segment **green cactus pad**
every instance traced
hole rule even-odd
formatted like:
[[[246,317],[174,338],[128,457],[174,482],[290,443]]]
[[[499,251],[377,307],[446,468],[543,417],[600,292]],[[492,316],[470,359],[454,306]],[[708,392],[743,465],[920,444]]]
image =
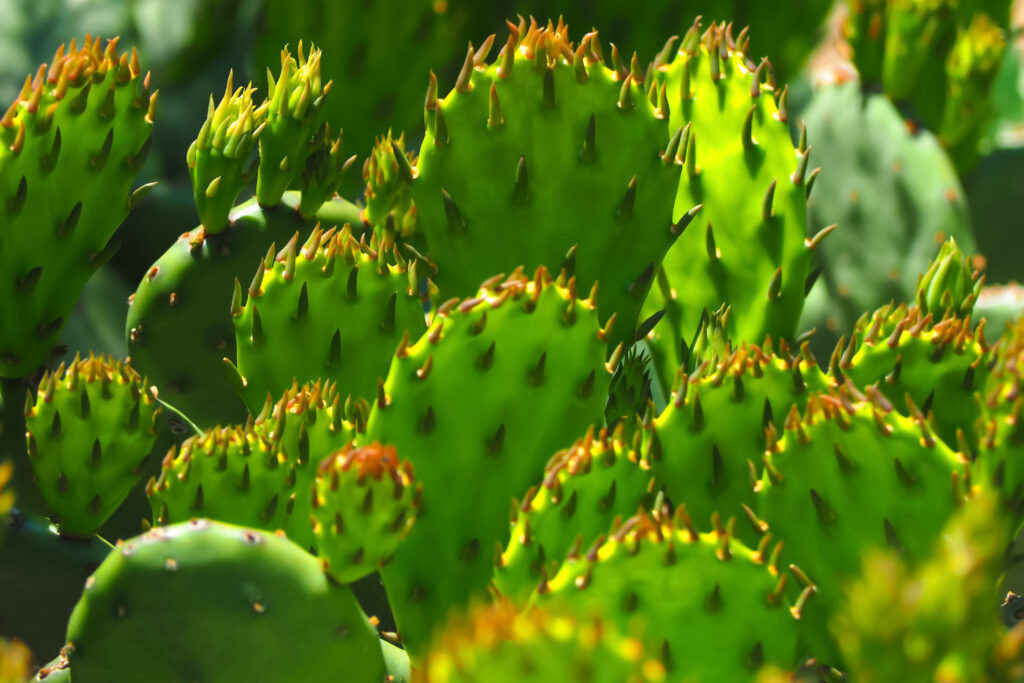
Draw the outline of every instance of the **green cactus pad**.
[[[492,606],[475,608],[468,616],[455,615],[424,663],[413,678],[414,683],[454,683],[518,681],[526,677],[538,683],[562,683],[568,681],[586,681],[590,683],[645,683],[665,680],[665,667],[656,651],[634,636],[625,637],[607,620],[596,616],[583,618],[569,614],[538,609],[522,614],[506,602]]]
[[[341,399],[333,385],[322,386],[318,383],[299,389],[296,385],[275,403],[268,402],[263,411],[251,425],[211,429],[170,450],[164,460],[159,479],[151,479],[147,484],[147,491],[157,524],[171,524],[199,516],[273,531],[281,528],[299,546],[309,549],[316,547],[310,519],[313,487],[317,468],[327,456],[353,438],[354,427],[342,419]]]
[[[866,397],[847,384],[834,393],[813,395],[802,418],[795,407],[787,418],[781,438],[767,449],[755,509],[772,534],[785,542],[787,558],[807,571],[819,588],[811,609],[816,614],[831,615],[841,602],[841,582],[857,575],[864,552],[893,546],[911,562],[926,556],[955,507],[965,501],[970,487],[965,455],[956,453],[934,437],[922,415],[910,418],[899,415],[878,391],[869,389]],[[810,653],[836,666],[835,644],[819,632],[807,632]]]
[[[641,512],[593,544],[587,552],[570,554],[556,576],[539,587],[533,604],[542,608],[566,608],[585,614],[597,613],[622,630],[639,617],[646,621],[649,636],[662,640],[661,657],[668,671],[667,680],[749,681],[762,665],[793,666],[799,661],[798,632],[803,609],[815,586],[787,580],[777,567],[778,553],[775,549],[767,556],[768,542],[753,551],[731,537],[732,522],[707,533],[699,533],[692,525],[683,507],[679,507],[673,520],[665,509],[652,516]]]
[[[237,373],[224,364],[222,358],[235,356],[232,317],[232,281],[250,278],[254,266],[273,244],[283,245],[298,231],[302,240],[308,237],[316,223],[304,220],[293,208],[298,202],[298,197],[285,194],[285,204],[262,210],[253,198],[232,210],[232,224],[218,235],[207,235],[202,227],[185,233],[151,266],[130,299],[126,327],[128,349],[135,366],[145,373],[160,390],[161,398],[182,411],[201,428],[245,420],[246,411],[238,393]]]
[[[253,101],[255,90],[251,84],[233,90],[233,76],[229,74],[225,92],[219,104],[215,105],[211,95],[207,117],[196,139],[189,148],[186,159],[200,221],[206,233],[212,235],[221,232],[228,225],[230,212],[239,194],[251,180],[252,170],[247,167],[251,151],[266,123],[267,108],[264,104],[257,108]]]
[[[632,515],[640,508],[648,508],[652,502],[654,485],[647,462],[620,440],[621,432],[610,436],[603,430],[596,438],[592,430],[571,447],[556,454],[546,467],[542,484],[531,488],[515,508],[510,541],[496,562],[494,585],[497,590],[517,604],[526,604],[537,585],[554,575],[565,556],[574,545],[591,543],[609,527],[614,518]]]
[[[403,640],[414,661],[429,644],[432,630],[447,618],[449,610],[483,597],[491,578],[495,547],[508,541],[508,501],[542,478],[544,465],[552,454],[601,421],[611,373],[618,359],[605,363],[611,330],[599,328],[595,301],[576,297],[574,280],[554,282],[542,267],[531,281],[518,270],[507,278],[496,276],[484,284],[476,298],[449,301],[440,307],[429,332],[413,345],[400,344],[386,381],[380,384],[362,443],[392,443],[400,456],[411,461],[424,491],[418,521],[382,573]]]
[[[90,355],[88,359],[75,358],[72,362],[44,375],[34,401],[26,406],[27,450],[35,480],[51,510],[55,521],[62,534],[86,537],[96,532],[124,500],[139,480],[143,461],[149,454],[155,441],[163,411],[156,399],[156,392],[128,363]]]
[[[268,108],[266,116],[266,127],[259,141],[260,158],[256,194],[258,202],[263,206],[271,206],[278,203],[295,178],[302,175],[310,149],[310,141],[319,126],[323,107],[332,82],[322,83],[320,67],[322,52],[311,46],[308,57],[304,54],[303,45],[299,40],[297,51],[298,57],[297,63],[287,48],[281,51],[281,70],[276,79],[268,68]]]
[[[642,73],[620,73],[605,66],[596,31],[587,34],[577,46],[570,42],[565,24],[531,25],[514,28],[497,58],[489,65],[484,47],[477,55],[471,48],[452,92],[438,100],[436,79],[431,77],[425,111],[427,132],[414,169],[406,168],[419,223],[438,269],[436,284],[446,295],[471,296],[482,279],[522,265],[530,271],[542,264],[554,272],[564,266],[583,292],[600,283],[599,311],[602,322],[617,314],[615,342],[632,342],[638,311],[653,279],[654,271],[681,228],[672,224],[671,197],[681,172],[674,155],[664,153],[670,137],[664,120],[667,114],[648,102]]]
[[[838,223],[839,227],[816,251],[824,268],[821,283],[828,294],[828,307],[806,323],[837,332],[850,328],[863,311],[875,309],[891,300],[910,301],[914,298],[918,275],[926,271],[935,255],[936,244],[952,237],[967,254],[975,251],[963,189],[949,160],[933,135],[920,129],[911,132],[891,102],[879,94],[863,94],[857,82],[820,88],[814,95],[805,113],[809,143],[826,159],[807,204],[810,225]]]
[[[861,320],[852,333],[851,344],[838,344],[833,353],[832,371],[840,378],[849,377],[857,387],[876,386],[901,414],[908,416],[920,411],[933,418],[933,427],[946,443],[971,454],[976,453],[979,436],[975,424],[981,412],[975,393],[985,386],[989,370],[990,351],[984,335],[984,320],[974,329],[969,319],[947,315],[936,323],[931,314],[924,315],[918,307],[888,305]]]
[[[293,383],[321,380],[336,382],[340,395],[372,396],[379,378],[385,376],[395,349],[405,333],[418,337],[426,330],[416,274],[416,261],[409,270],[395,249],[393,257],[375,239],[369,244],[355,239],[348,224],[339,231],[315,228],[303,246],[296,232],[268,267],[261,258],[243,306],[241,285],[235,281],[235,297],[232,304],[239,373],[244,377],[242,395],[252,413],[256,413],[268,394],[277,396]]]
[[[760,477],[762,455],[773,434],[782,429],[788,412],[794,406],[802,410],[812,393],[828,388],[827,379],[807,350],[792,357],[784,341],[776,355],[771,348],[744,344],[734,351],[729,347],[723,356],[710,358],[692,373],[681,372],[668,405],[655,421],[646,448],[653,472],[671,500],[685,503],[690,514],[701,524],[706,524],[714,512],[740,517],[746,515],[757,530],[761,524],[751,512],[755,502],[754,485]],[[757,541],[760,532],[743,521],[737,531],[738,537],[750,545]]]
[[[318,555],[324,559],[324,569],[339,582],[350,583],[376,570],[387,563],[413,524],[420,494],[413,477],[412,467],[408,460],[400,461],[393,447],[373,443],[365,446],[347,446],[323,461],[316,478],[312,512]]]
[[[802,308],[812,251],[819,240],[807,240],[806,205],[810,151],[803,142],[795,150],[789,132],[785,91],[777,91],[767,59],[757,66],[731,36],[731,25],[712,25],[700,38],[699,23],[694,23],[671,62],[658,62],[655,72],[664,91],[659,94],[659,107],[670,109],[669,128],[675,135],[672,145],[673,153],[685,167],[677,190],[673,221],[688,221],[692,206],[704,206],[694,222],[670,249],[643,311],[646,316],[665,308],[665,319],[650,337],[665,385],[682,362],[681,340],[698,326],[703,310],[716,310],[725,302],[733,309],[726,332],[737,341],[761,342],[766,335],[793,340]]]
[[[142,670],[153,683],[201,680],[212,683],[258,680],[270,683],[327,677],[366,683],[383,681],[384,667],[377,634],[348,589],[328,581],[317,560],[281,536],[199,519],[168,527],[159,527],[120,544],[90,577],[68,623],[68,657],[76,683],[134,680]],[[300,638],[284,637],[302,633]]]
[[[98,38],[79,49],[73,40],[67,52],[61,45],[48,69],[44,63],[34,77],[28,77],[18,98],[0,119],[0,250],[0,297],[5,303],[0,316],[0,377],[15,378],[29,375],[46,361],[86,281],[117,250],[111,235],[149,188],[130,189],[148,153],[157,93],[150,91],[148,74],[142,77],[136,53],[117,55],[115,39],[103,49]]]

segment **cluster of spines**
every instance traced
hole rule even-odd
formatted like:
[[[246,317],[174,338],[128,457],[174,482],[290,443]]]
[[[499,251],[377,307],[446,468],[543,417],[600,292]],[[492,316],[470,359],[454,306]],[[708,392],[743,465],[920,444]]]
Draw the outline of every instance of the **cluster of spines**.
[[[416,153],[412,150],[406,151],[404,133],[394,138],[390,132],[378,138],[371,153],[363,164],[362,173],[366,186],[365,196],[366,204],[361,216],[367,225],[375,226],[381,223],[390,215],[395,215],[397,232],[403,235],[410,235],[416,228],[416,209],[410,198],[408,186],[415,178]]]
[[[361,446],[347,445],[327,458],[320,464],[312,496],[313,531],[325,571],[341,582],[351,582],[375,570],[390,561],[395,550],[413,525],[422,494],[422,487],[416,485],[411,462],[400,460],[394,447],[375,442]]]
[[[336,137],[332,137],[330,126],[324,122],[309,144],[309,151],[301,178],[301,191],[298,211],[304,218],[312,218],[321,206],[332,199],[339,188],[344,175],[356,160],[356,154],[345,159],[341,130]]]

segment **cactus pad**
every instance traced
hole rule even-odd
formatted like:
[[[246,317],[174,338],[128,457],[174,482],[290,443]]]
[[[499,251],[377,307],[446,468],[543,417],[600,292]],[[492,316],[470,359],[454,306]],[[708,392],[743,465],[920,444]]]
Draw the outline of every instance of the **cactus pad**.
[[[48,502],[61,534],[87,536],[94,533],[121,504],[139,480],[143,460],[148,456],[155,441],[163,411],[156,399],[156,392],[128,363],[90,355],[88,359],[75,358],[72,362],[44,375],[35,400],[26,407],[27,449],[36,482]]]

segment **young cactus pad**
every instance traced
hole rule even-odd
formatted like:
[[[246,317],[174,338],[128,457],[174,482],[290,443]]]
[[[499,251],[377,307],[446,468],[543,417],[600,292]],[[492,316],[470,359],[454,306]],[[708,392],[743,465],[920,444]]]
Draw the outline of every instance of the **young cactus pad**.
[[[99,39],[87,38],[81,49],[72,41],[67,52],[62,44],[50,65],[42,65],[34,78],[28,77],[18,98],[0,119],[0,251],[0,298],[5,302],[0,312],[0,377],[15,378],[29,375],[47,360],[87,279],[117,250],[111,235],[149,188],[130,189],[147,156],[157,94],[150,91],[148,73],[143,78],[135,52],[117,55],[115,38],[102,48]]]
[[[408,460],[400,461],[394,447],[374,443],[358,447],[348,445],[325,459],[320,465],[315,484],[312,513],[318,553],[323,559],[325,571],[340,582],[348,583],[374,571],[388,562],[414,523],[420,492],[414,481],[412,467]]]
[[[205,683],[234,683],[240,680],[277,682],[331,678],[359,683],[379,683],[384,677],[384,666],[376,632],[348,589],[329,580],[316,559],[281,536],[203,519],[157,528],[120,544],[86,582],[82,597],[71,615],[67,634],[69,659],[75,683],[103,683],[136,680],[141,670],[152,683],[172,683],[201,680]],[[282,634],[301,634],[300,638],[283,638]]]
[[[478,296],[461,302],[452,299],[440,307],[428,332],[414,344],[401,343],[386,381],[380,384],[362,443],[392,443],[401,457],[411,461],[424,491],[418,520],[382,574],[403,640],[414,661],[429,644],[433,629],[443,623],[451,609],[484,597],[491,578],[495,548],[508,540],[510,499],[541,479],[549,456],[601,420],[614,361],[605,362],[611,330],[599,327],[595,301],[576,297],[574,280],[553,282],[543,267],[529,280],[519,269],[509,277],[495,276],[483,285]]]
[[[300,383],[322,379],[336,382],[340,395],[371,396],[380,377],[386,375],[392,354],[405,333],[419,337],[426,329],[416,273],[416,261],[409,270],[395,248],[393,257],[384,246],[355,239],[348,224],[339,231],[315,228],[303,245],[295,233],[268,268],[261,258],[243,307],[241,286],[236,279],[232,309],[242,394],[251,412],[257,412],[268,393],[277,396],[296,380]]]
[[[48,504],[62,534],[88,536],[94,533],[121,504],[139,480],[142,462],[149,454],[155,441],[163,411],[156,398],[156,389],[149,386],[128,363],[91,355],[85,359],[78,358],[43,376],[34,403],[30,397],[26,408],[27,454],[36,482]]]
[[[671,61],[661,60],[655,66],[657,100],[672,134],[671,156],[684,166],[676,196],[673,221],[688,222],[693,206],[703,206],[694,222],[670,249],[643,311],[646,316],[665,308],[665,319],[650,341],[666,347],[659,354],[668,358],[667,366],[661,369],[663,380],[681,364],[680,341],[696,328],[704,310],[715,310],[725,303],[732,307],[727,332],[736,341],[761,342],[766,335],[784,339],[794,338],[802,308],[812,251],[820,239],[807,239],[806,214],[810,150],[803,141],[794,149],[788,128],[787,91],[777,91],[768,60],[756,65],[732,36],[731,25],[713,24],[701,37],[698,23],[694,22]]]
[[[596,31],[585,35],[577,46],[570,42],[565,24],[516,26],[493,64],[486,61],[493,39],[489,39],[476,51],[471,46],[453,91],[439,100],[437,80],[431,77],[425,111],[427,130],[415,169],[407,168],[420,225],[439,270],[435,279],[442,292],[459,296],[472,295],[481,280],[523,264],[529,271],[543,264],[553,272],[564,266],[584,292],[600,282],[600,321],[618,315],[614,341],[633,342],[634,324],[656,268],[682,227],[672,225],[672,198],[681,170],[673,154],[664,154],[669,137],[663,113],[646,99],[642,73],[613,70],[606,66]]]

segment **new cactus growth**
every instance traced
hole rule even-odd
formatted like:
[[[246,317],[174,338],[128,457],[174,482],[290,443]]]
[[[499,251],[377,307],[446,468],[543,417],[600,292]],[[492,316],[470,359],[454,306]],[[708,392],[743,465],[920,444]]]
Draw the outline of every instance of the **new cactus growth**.
[[[257,201],[263,206],[271,206],[278,203],[295,178],[302,174],[310,151],[310,141],[319,126],[324,102],[333,82],[323,83],[320,70],[322,51],[312,46],[307,58],[301,40],[297,46],[298,62],[286,47],[281,53],[281,70],[276,79],[268,68],[268,93],[265,129],[259,141],[259,169],[256,192]]]
[[[348,224],[339,230],[316,227],[302,245],[296,232],[269,265],[261,258],[243,303],[243,290],[237,279],[232,304],[241,393],[251,412],[257,412],[268,394],[277,396],[295,381],[302,383],[324,379],[335,383],[340,395],[371,396],[378,380],[386,374],[391,358],[403,335],[419,336],[426,328],[418,292],[417,261],[407,264],[396,248],[389,249],[374,239],[368,243],[355,238]]]
[[[323,558],[325,571],[339,581],[346,583],[356,580],[388,563],[414,522],[420,495],[409,461],[400,461],[394,448],[375,443],[364,446],[347,446],[328,457],[320,465],[313,492],[313,529],[319,554]]]
[[[0,378],[19,378],[30,374],[47,360],[87,279],[115,252],[118,243],[110,241],[115,230],[151,186],[130,189],[148,154],[157,93],[151,90],[149,74],[143,75],[135,52],[117,54],[117,39],[103,47],[99,38],[88,37],[80,49],[75,41],[58,49],[50,65],[43,64],[34,76],[27,77],[19,96],[0,119],[0,183],[4,199],[0,204],[0,268],[6,274],[0,281],[0,297],[5,302],[0,315]]]
[[[140,479],[142,462],[149,454],[155,440],[163,410],[156,400],[156,391],[128,363],[102,357],[91,356],[85,359],[77,357],[70,363],[44,375],[35,398],[30,395],[26,406],[27,454],[35,479],[52,512],[62,534],[85,537],[92,535],[121,504]]]
[[[120,544],[89,578],[68,625],[68,657],[75,682],[130,680],[144,670],[149,681],[166,682],[201,679],[213,683],[243,680],[284,680],[290,677],[338,677],[357,682],[377,682],[384,678],[384,666],[376,632],[347,588],[329,581],[316,560],[282,536],[201,519],[152,530]],[[302,633],[298,640],[281,638],[285,633]]]

